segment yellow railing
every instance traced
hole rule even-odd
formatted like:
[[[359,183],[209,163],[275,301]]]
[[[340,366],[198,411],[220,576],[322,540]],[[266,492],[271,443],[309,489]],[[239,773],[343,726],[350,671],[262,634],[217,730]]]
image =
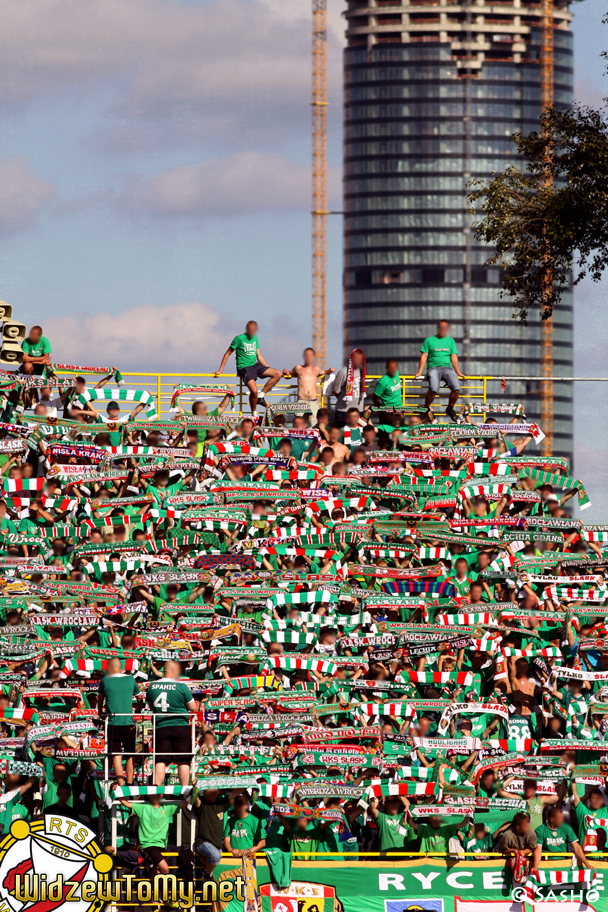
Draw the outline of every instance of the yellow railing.
[[[174,385],[188,383],[199,386],[203,383],[226,383],[234,389],[236,395],[233,407],[228,413],[243,415],[249,412],[248,390],[236,374],[225,373],[216,378],[212,373],[164,373],[124,372],[123,377],[128,388],[146,389],[155,396],[159,416],[167,418],[171,417],[170,406]],[[414,375],[402,377],[402,401],[404,405],[422,403],[427,387],[426,381],[414,381]],[[462,396],[467,399],[477,399],[486,400],[487,390],[487,382],[496,378],[486,376],[473,376],[465,378],[462,384]],[[295,381],[287,379],[279,382],[267,395],[267,401],[276,403],[295,396],[297,388]],[[371,394],[376,381],[380,375],[367,375],[368,394]],[[439,395],[441,399],[448,391],[442,389]],[[320,384],[318,397],[322,400],[322,389]],[[132,408],[132,403],[125,403],[124,407]]]

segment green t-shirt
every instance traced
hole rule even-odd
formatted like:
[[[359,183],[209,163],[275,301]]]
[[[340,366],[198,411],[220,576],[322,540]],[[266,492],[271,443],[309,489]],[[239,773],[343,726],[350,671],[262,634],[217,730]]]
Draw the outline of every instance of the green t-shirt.
[[[555,830],[546,825],[541,825],[535,830],[538,841],[538,844],[542,846],[543,850],[549,853],[568,853],[568,845],[578,841],[577,837],[572,828],[568,824],[564,824]]]
[[[156,808],[149,804],[133,804],[132,812],[139,820],[139,844],[141,848],[152,847],[165,848],[167,844],[167,836],[171,818],[176,815],[179,809],[176,804],[169,804]]]
[[[425,338],[420,349],[421,353],[427,353],[428,357],[427,367],[430,369],[436,367],[451,367],[451,354],[457,354],[457,348],[454,340],[450,337],[439,338],[437,335]]]
[[[22,349],[24,353],[37,358],[51,353],[51,348],[49,340],[45,336],[41,336],[40,340],[34,344],[30,342],[29,337],[22,342]]]
[[[379,838],[379,849],[381,852],[393,849],[403,849],[407,840],[409,840],[411,829],[407,824],[404,824],[404,812],[391,815],[379,810],[377,823]],[[400,829],[406,829],[406,833],[400,832]]]
[[[454,576],[445,577],[449,583],[455,587],[458,596],[462,597],[468,594],[473,579],[469,576],[465,576],[463,580],[459,580],[455,574]]]
[[[381,406],[388,408],[398,407],[402,407],[402,388],[401,379],[398,374],[392,377],[385,373],[377,382],[374,391],[374,393],[380,401]]]
[[[156,503],[162,505],[165,497],[174,495],[180,492],[184,483],[183,478],[178,481],[161,488],[159,488],[152,484],[148,484],[146,491],[146,493],[152,494]]]
[[[32,533],[36,534],[40,528],[46,525],[46,520],[41,517],[35,519],[31,517],[26,517],[21,519],[18,526],[18,532],[26,534]]]
[[[445,853],[449,852],[449,839],[455,837],[461,826],[461,823],[447,824],[442,824],[439,828],[435,829],[428,823],[423,823],[418,826],[417,834],[420,840],[420,851],[424,852]]]
[[[7,516],[6,516],[0,520],[0,532],[17,533],[17,527],[13,521]]]
[[[606,813],[606,808],[604,807],[595,810],[591,809],[584,805],[582,801],[579,801],[577,805],[573,805],[575,815],[578,826],[578,829],[580,838],[584,838],[587,828],[585,822],[585,816],[600,817],[604,817]]]
[[[306,830],[302,830],[295,827],[295,821],[290,830],[289,839],[292,853],[304,853],[308,852],[317,853],[322,834],[321,830],[319,826],[313,825],[309,822]],[[300,857],[299,860],[308,860]]]
[[[106,706],[109,716],[109,722],[115,726],[128,726],[133,724],[132,703],[133,696],[139,693],[139,688],[134,678],[129,674],[121,673],[112,675],[107,675],[99,682],[99,694],[105,696]]]
[[[490,834],[486,834],[482,839],[474,838],[469,840],[466,845],[466,851],[477,854],[487,852],[492,852],[493,842],[493,838]]]
[[[18,806],[23,807],[24,806],[17,803],[21,801],[21,795],[17,794],[16,796],[0,806],[0,831],[4,834],[8,834],[12,822],[14,818],[13,812]]]
[[[226,813],[224,817],[224,836],[228,836],[233,849],[250,849],[260,841],[261,835],[261,823],[260,819],[250,813],[245,817],[241,819],[237,818],[232,814]]]
[[[162,678],[150,684],[147,693],[147,701],[154,714],[161,714],[156,724],[156,728],[175,726],[187,726],[189,722],[187,704],[192,701],[193,697],[187,686],[182,682],[174,679]]]
[[[528,808],[528,812],[530,816],[530,828],[535,830],[542,825],[543,809],[542,799],[535,795],[533,798],[527,799]]]
[[[363,443],[362,428],[359,426],[352,428],[346,425],[342,430],[340,438],[340,442],[350,448],[351,452]]]
[[[257,350],[259,346],[257,336],[250,338],[244,333],[236,336],[231,343],[230,348],[235,351],[237,370],[247,367],[253,366],[257,361]]]

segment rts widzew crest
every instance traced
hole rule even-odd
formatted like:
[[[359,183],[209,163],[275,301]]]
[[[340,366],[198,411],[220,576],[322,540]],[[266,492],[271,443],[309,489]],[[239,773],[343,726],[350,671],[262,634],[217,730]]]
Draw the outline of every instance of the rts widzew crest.
[[[105,896],[110,872],[113,865],[111,857],[100,849],[95,840],[97,835],[84,824],[59,814],[47,816],[30,824],[21,818],[12,822],[9,835],[0,843],[0,912],[58,912],[62,910],[73,912],[99,912],[106,903]]]

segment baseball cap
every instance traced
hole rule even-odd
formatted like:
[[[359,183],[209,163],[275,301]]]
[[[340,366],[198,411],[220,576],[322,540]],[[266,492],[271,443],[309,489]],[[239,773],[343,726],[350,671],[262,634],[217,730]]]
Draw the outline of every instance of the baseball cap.
[[[111,410],[112,409],[118,409],[120,408],[118,403],[114,401],[110,401],[107,406],[107,411]]]

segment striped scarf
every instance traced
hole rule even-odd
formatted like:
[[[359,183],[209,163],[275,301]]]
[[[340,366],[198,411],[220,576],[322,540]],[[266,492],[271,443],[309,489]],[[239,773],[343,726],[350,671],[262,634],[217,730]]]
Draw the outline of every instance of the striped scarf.
[[[472,462],[467,465],[467,469],[470,475],[489,475],[498,476],[517,475],[517,470],[507,464],[496,462]]]
[[[22,479],[12,479],[4,478],[3,481],[4,490],[8,493],[22,491],[42,491],[46,480],[43,476],[38,478]]]
[[[171,402],[171,411],[177,411],[176,403],[180,395],[190,393],[194,393],[204,395],[212,395],[223,396],[228,395],[233,398],[235,395],[232,389],[228,385],[206,384],[202,385],[182,384],[178,384],[174,386]]]
[[[77,672],[80,676],[89,677],[94,671],[105,671],[108,663],[109,659],[67,659],[60,671],[60,678],[67,678],[73,672]],[[137,671],[139,668],[139,662],[135,659],[124,659],[124,671],[128,672]]]
[[[450,551],[446,548],[436,547],[419,547],[417,550],[417,556],[419,560],[428,559],[451,559]]]
[[[323,675],[333,675],[337,671],[338,666],[335,662],[318,658],[303,657],[291,654],[268,656],[266,663],[266,667],[276,670],[280,670],[284,672],[291,672],[300,670],[313,671]]]
[[[183,800],[189,798],[193,790],[193,786],[166,785],[168,786],[119,786],[110,792],[106,800],[107,807],[111,808],[114,801],[123,799],[140,798],[156,795],[160,795],[164,797],[175,797]]]
[[[504,483],[497,483],[493,484],[473,485],[462,487],[458,493],[459,498],[464,499],[470,499],[474,497],[501,497],[505,494],[509,493],[511,489],[511,485]]]
[[[581,537],[584,541],[597,543],[598,542],[608,542],[608,529],[600,530],[582,528],[580,533]]]
[[[476,416],[483,415],[487,413],[506,414],[517,416],[525,417],[523,403],[486,402],[468,401],[461,404],[461,411],[470,416]]]
[[[159,417],[158,416],[151,393],[145,390],[123,389],[109,389],[104,387],[100,389],[86,389],[83,393],[78,395],[78,402],[84,408],[89,402],[102,400],[103,401],[114,401],[136,403],[140,403],[146,406],[146,417],[153,420]]]
[[[352,399],[354,391],[354,375],[355,369],[353,363],[353,356],[355,352],[359,352],[362,357],[362,365],[360,369],[361,373],[361,382],[359,394],[360,398],[364,398],[365,394],[366,378],[366,363],[365,354],[363,350],[359,348],[353,350],[348,362],[345,394],[347,399]]]
[[[536,902],[542,894],[542,887],[575,887],[579,885],[589,886],[594,883],[597,877],[597,872],[593,869],[582,869],[562,871],[558,870],[538,870],[534,869],[529,875],[524,885],[525,897],[530,902]]]
[[[438,614],[436,618],[436,623],[450,625],[475,625],[479,624],[486,625],[497,625],[498,622],[492,613],[486,612],[467,612],[469,613],[447,614]]]
[[[307,592],[290,592],[273,594],[268,600],[267,607],[282,605],[329,603],[333,603],[338,602],[338,596],[332,592],[325,590],[319,590]],[[254,594],[255,590],[249,590],[248,595]]]
[[[63,372],[77,374],[77,375],[90,373],[95,374],[103,374],[105,375],[112,374],[112,379],[116,382],[118,386],[124,385],[124,381],[121,373],[116,367],[91,367],[72,365],[68,364],[54,363],[50,369],[44,369],[50,372],[62,371]]]
[[[414,796],[418,797],[422,796],[435,795],[438,790],[438,783],[434,782],[430,783],[408,782],[383,782],[375,782],[367,788],[363,796],[357,803],[365,809],[369,806],[369,799],[393,796]]]
[[[544,484],[548,484],[566,490],[576,489],[578,497],[579,509],[584,510],[591,506],[591,502],[581,481],[561,474],[547,472],[534,468],[528,468],[524,466],[518,470],[520,477],[528,477],[537,482],[537,487]]]
[[[562,599],[581,601],[601,602],[608,599],[608,588],[598,589],[586,589],[574,588],[563,586],[547,586],[544,591],[544,598],[552,601]]]
[[[524,658],[541,656],[542,657],[562,657],[561,650],[557,647],[549,647],[538,649],[531,648],[521,649],[510,647],[503,647],[500,651],[503,656],[508,657],[513,657]]]
[[[273,674],[263,674],[259,675],[253,675],[233,678],[224,685],[224,694],[228,696],[238,691],[246,689],[261,689],[282,690],[282,682]]]
[[[317,640],[317,635],[313,633],[299,633],[295,631],[281,630],[272,631],[268,630],[262,634],[262,638],[266,643],[274,642],[292,645],[305,646],[315,643]]]
[[[310,516],[316,513],[326,512],[331,513],[336,509],[343,509],[356,508],[360,510],[377,510],[377,506],[374,503],[371,497],[353,497],[351,498],[341,498],[322,500],[314,502],[308,503],[305,509],[305,515]]]

